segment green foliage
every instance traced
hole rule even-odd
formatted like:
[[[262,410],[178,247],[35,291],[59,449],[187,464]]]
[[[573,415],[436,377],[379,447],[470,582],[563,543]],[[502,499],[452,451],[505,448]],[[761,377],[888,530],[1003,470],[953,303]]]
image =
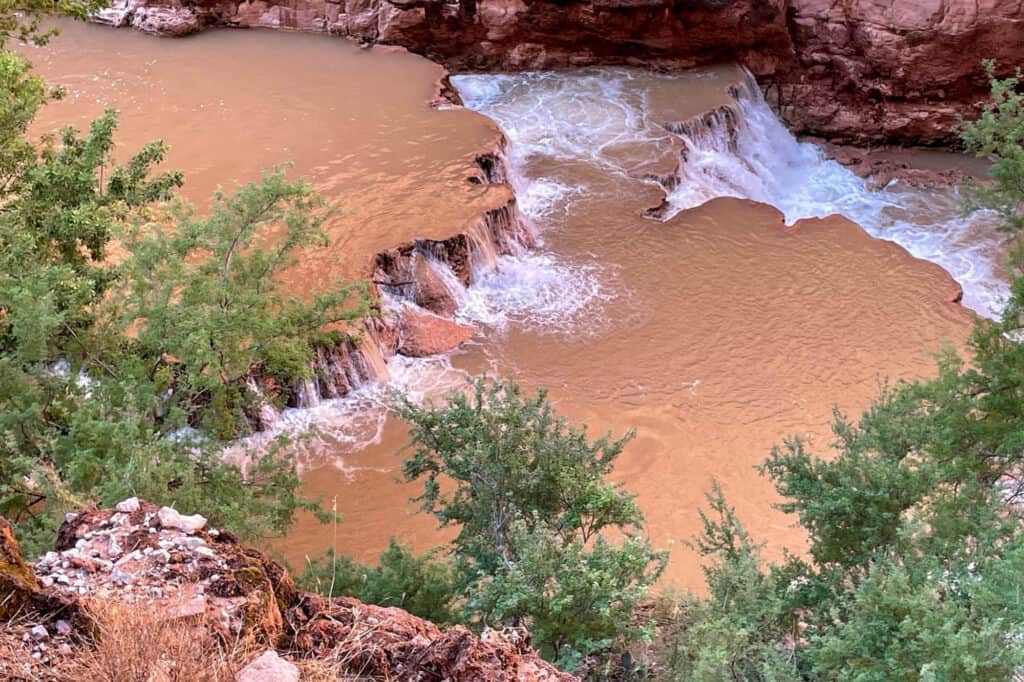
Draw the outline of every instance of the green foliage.
[[[399,607],[415,615],[438,624],[448,624],[456,621],[455,606],[456,591],[450,563],[439,556],[437,551],[418,556],[393,538],[380,557],[379,566],[374,567],[360,564],[345,556],[337,556],[331,549],[321,558],[309,561],[306,571],[298,580],[299,587],[328,596],[351,596],[370,604]]]
[[[709,595],[705,600],[689,597],[682,604],[682,621],[668,637],[662,663],[671,679],[712,681],[745,680],[763,680],[777,682],[799,679],[789,644],[797,634],[797,619],[791,609],[792,596],[785,588],[787,577],[784,570],[762,573],[761,546],[753,542],[726,501],[720,487],[715,483],[712,492],[706,496],[711,511],[701,513],[703,532],[696,542],[696,548],[709,562],[704,568]]]
[[[179,173],[154,173],[166,150],[160,142],[151,143],[120,165],[111,159],[117,117],[108,111],[83,135],[68,127],[56,138],[33,143],[25,133],[47,94],[21,57],[0,51],[0,143],[0,432],[0,513],[14,520],[28,552],[46,548],[63,511],[89,504],[110,505],[131,495],[201,513],[249,538],[286,530],[296,509],[313,507],[297,493],[299,482],[285,441],[261,452],[245,453],[239,466],[220,457],[226,442],[245,432],[246,416],[257,407],[248,377],[273,376],[283,386],[307,373],[314,345],[332,337],[323,327],[354,319],[366,311],[365,286],[344,284],[305,303],[281,295],[277,275],[292,263],[298,249],[320,247],[326,242],[320,226],[327,213],[320,199],[303,183],[289,182],[280,169],[228,196],[218,195],[208,217],[198,217],[180,201],[163,207],[183,181]]]
[[[241,434],[247,400],[246,379],[254,375],[271,376],[285,383],[308,374],[313,352],[311,340],[328,325],[353,321],[368,314],[368,291],[364,283],[346,284],[315,296],[309,304],[283,295],[276,276],[294,263],[297,249],[328,245],[321,225],[328,215],[322,199],[305,183],[289,182],[280,168],[229,196],[217,195],[209,216],[201,219],[180,202],[170,208],[170,229],[161,222],[139,222],[126,234],[124,244],[131,255],[119,271],[123,283],[113,303],[118,327],[133,331],[132,352],[147,363],[147,378],[157,380],[163,370],[173,394],[159,407],[166,412],[180,411],[192,422],[198,414],[205,429],[227,439]]]
[[[92,13],[108,5],[110,0],[0,0],[0,50],[6,49],[11,39],[42,45],[59,32],[54,28],[45,29],[41,25],[44,19],[55,17],[71,17],[84,20]]]
[[[510,535],[511,545],[516,548],[517,559],[491,579],[479,580],[470,590],[466,612],[487,622],[514,622],[523,617],[541,653],[555,660],[565,669],[576,669],[583,656],[606,649],[613,645],[651,635],[646,629],[634,624],[637,608],[664,567],[663,556],[654,551],[646,538],[627,536],[620,544],[614,544],[599,535],[588,545],[578,536],[571,539],[543,524],[529,530],[519,520],[513,524]]]
[[[809,536],[808,557],[767,566],[716,488],[698,547],[712,560],[707,570],[710,597],[687,604],[687,617],[671,638],[669,678],[688,680],[789,680],[919,681],[1008,680],[1024,665],[1024,610],[1022,606],[1024,536],[1022,467],[1024,460],[1024,345],[1020,341],[1024,285],[1018,248],[1010,301],[1000,322],[978,318],[969,343],[971,362],[968,366],[950,349],[940,354],[937,378],[887,388],[857,422],[835,414],[835,455],[824,459],[813,456],[799,438],[774,449],[762,468],[784,500],[778,507],[795,515]],[[993,160],[993,183],[971,193],[972,206],[995,209],[1005,217],[1004,228],[1015,234],[1024,224],[1020,209],[1024,196],[1024,112],[1019,75],[1006,80],[992,79],[993,102],[979,120],[963,127],[968,148]]]
[[[444,525],[457,524],[460,531],[454,543],[458,584],[465,594],[467,617],[484,624],[528,624],[544,655],[569,663],[616,640],[641,635],[629,616],[664,566],[665,554],[653,551],[647,541],[632,535],[644,520],[632,496],[605,479],[631,435],[616,441],[607,436],[590,442],[585,429],[574,428],[556,414],[543,391],[526,397],[514,383],[478,380],[469,395],[452,393],[443,407],[420,407],[403,400],[397,412],[410,423],[414,454],[403,467],[408,480],[424,479],[424,492],[418,501]],[[601,536],[610,529],[626,535],[618,545]]]
[[[1021,92],[1021,74],[1019,70],[1012,77],[1001,79],[996,77],[996,63],[986,60],[984,67],[991,84],[991,98],[978,120],[962,123],[962,138],[968,151],[991,160],[990,175],[993,182],[989,185],[974,185],[969,196],[968,208],[988,208],[999,212],[1004,220],[1003,229],[1017,233],[1024,225],[1024,216],[1021,212],[1021,201],[1024,185],[1024,96]]]
[[[714,560],[707,571],[710,597],[691,606],[691,620],[676,634],[673,669],[679,679],[738,680],[799,679],[908,680],[1006,680],[1024,661],[1020,563],[1024,527],[1014,503],[1021,494],[1015,482],[1021,462],[1019,440],[1024,428],[1019,372],[987,374],[985,369],[1006,368],[1007,354],[1020,358],[1019,345],[1006,339],[999,324],[979,320],[973,343],[977,365],[969,370],[947,355],[936,379],[889,389],[856,424],[836,415],[837,456],[824,460],[810,456],[798,439],[774,451],[763,468],[785,500],[779,508],[796,514],[811,539],[807,560],[791,558],[782,565],[765,566],[718,491],[711,501],[719,521],[706,521],[700,549]],[[1006,390],[1017,397],[996,396]]]

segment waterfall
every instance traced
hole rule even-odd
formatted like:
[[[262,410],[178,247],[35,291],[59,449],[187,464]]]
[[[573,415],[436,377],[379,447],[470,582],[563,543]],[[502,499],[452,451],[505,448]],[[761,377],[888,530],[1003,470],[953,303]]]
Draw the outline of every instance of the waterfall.
[[[991,215],[980,213],[964,218],[957,190],[918,189],[896,182],[876,192],[846,167],[826,157],[819,146],[795,139],[769,107],[751,74],[744,72],[724,89],[729,101],[691,118],[673,121],[657,120],[644,91],[669,76],[622,68],[601,68],[569,73],[537,72],[508,75],[470,75],[451,78],[466,105],[496,119],[508,136],[509,180],[516,188],[523,212],[536,218],[564,207],[577,189],[543,177],[527,178],[524,170],[535,157],[587,163],[612,173],[632,176],[636,170],[616,154],[625,146],[647,145],[652,155],[674,145],[682,147],[677,172],[669,177],[647,176],[647,180],[664,188],[666,203],[647,212],[661,221],[718,197],[737,197],[769,204],[782,211],[788,224],[807,218],[839,214],[851,219],[873,236],[899,243],[914,256],[942,265],[964,289],[963,303],[981,314],[992,315],[1000,311],[1008,289],[994,274],[1000,246]]]
[[[719,196],[739,197],[770,204],[782,211],[788,225],[805,218],[839,214],[851,219],[875,237],[897,242],[916,257],[934,262],[946,269],[964,288],[963,303],[983,315],[994,315],[1000,312],[1008,290],[995,274],[995,261],[999,256],[999,239],[995,233],[993,215],[983,212],[963,217],[958,191],[914,188],[897,181],[880,190],[871,190],[866,181],[835,161],[827,158],[819,146],[797,140],[778,119],[757,88],[745,87],[734,89],[736,107],[706,115],[699,125],[671,122],[664,127],[681,138],[685,148],[676,180],[667,198],[671,209],[663,214],[665,218]]]

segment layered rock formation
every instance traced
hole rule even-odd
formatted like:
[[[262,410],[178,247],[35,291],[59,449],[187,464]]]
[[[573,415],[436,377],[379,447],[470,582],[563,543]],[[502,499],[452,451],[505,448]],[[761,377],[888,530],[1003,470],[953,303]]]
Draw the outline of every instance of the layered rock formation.
[[[996,59],[1007,73],[1024,62],[1024,3],[1016,0],[789,0],[788,21],[796,61],[774,76],[773,93],[784,117],[797,130],[855,141],[936,142],[954,136],[959,115],[970,115],[974,104],[985,97],[988,89],[981,65],[982,59]]]
[[[570,682],[577,678],[560,672],[534,654],[526,633],[486,631],[480,637],[459,626],[443,629],[399,609],[368,605],[351,598],[328,598],[298,591],[286,570],[257,550],[244,547],[228,532],[207,527],[205,520],[131,498],[109,510],[88,510],[70,515],[60,529],[54,550],[30,567],[21,556],[6,521],[0,520],[0,592],[5,604],[0,620],[4,634],[23,630],[26,636],[14,638],[14,661],[0,655],[0,679],[15,679],[15,666],[38,664],[33,673],[49,678],[48,669],[70,664],[87,652],[98,635],[90,620],[98,602],[131,604],[160,621],[194,627],[221,641],[244,641],[248,650],[271,652],[256,655],[238,679],[282,679],[257,676],[263,672],[293,670],[281,657],[299,662],[313,658],[329,658],[360,679],[438,679],[474,681]]]
[[[1009,69],[1024,61],[1024,3],[1015,0],[330,0],[116,0],[113,7],[98,14],[97,21],[161,34],[182,35],[210,26],[259,27],[329,32],[371,43],[400,45],[459,70],[517,70],[595,64],[640,64],[653,67],[676,68],[720,61],[740,61],[756,74],[772,100],[796,130],[853,142],[938,143],[952,138],[958,115],[968,114],[987,91],[980,60],[992,57]]]
[[[370,265],[370,278],[377,303],[374,315],[364,320],[359,333],[342,337],[334,346],[318,348],[311,367],[312,377],[290,386],[279,386],[270,378],[253,375],[248,388],[259,395],[262,409],[248,418],[255,431],[269,428],[279,414],[272,404],[309,408],[323,400],[343,397],[364,384],[388,379],[387,360],[396,355],[420,357],[444,353],[459,347],[473,336],[473,328],[455,320],[460,292],[472,284],[476,272],[496,268],[499,256],[522,252],[535,246],[538,239],[529,221],[520,213],[513,192],[506,182],[503,152],[504,138],[499,138],[496,148],[477,157],[478,173],[467,180],[475,184],[490,185],[498,197],[495,205],[444,240],[418,239],[375,254]]]

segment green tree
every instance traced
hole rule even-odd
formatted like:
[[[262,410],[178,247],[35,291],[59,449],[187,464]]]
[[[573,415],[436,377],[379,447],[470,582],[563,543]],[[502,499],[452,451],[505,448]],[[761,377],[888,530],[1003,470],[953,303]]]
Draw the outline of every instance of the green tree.
[[[689,617],[674,634],[669,678],[701,680],[770,680],[943,681],[1011,679],[1024,666],[1024,572],[1024,521],[1020,514],[1024,485],[1024,345],[1020,342],[1024,283],[1020,248],[1011,260],[1011,296],[1001,320],[977,319],[969,343],[969,365],[949,349],[940,354],[937,378],[888,387],[856,423],[836,413],[834,456],[818,458],[797,438],[774,449],[762,469],[782,497],[781,509],[795,515],[810,540],[806,558],[791,557],[781,564],[765,564],[717,490],[699,548],[712,559],[707,571],[710,597],[687,604]],[[965,124],[964,138],[968,148],[993,160],[992,183],[971,192],[972,205],[997,210],[1004,218],[1004,229],[1016,237],[1024,223],[1020,209],[1024,200],[1024,112],[1018,77],[992,81],[992,103],[978,121]]]
[[[991,163],[989,172],[992,182],[980,185],[972,185],[968,198],[968,209],[985,208],[997,211],[1003,217],[1003,230],[1017,233],[1024,225],[1024,216],[1021,212],[1021,201],[1024,196],[1024,95],[1021,91],[1021,73],[1019,68],[1012,77],[1001,79],[996,77],[997,65],[990,60],[984,63],[984,69],[989,78],[991,90],[990,100],[976,120],[962,122],[962,139],[968,152],[988,159]]]
[[[265,398],[250,388],[256,378],[270,377],[285,389],[310,373],[309,362],[318,347],[345,339],[345,324],[367,312],[365,284],[342,284],[305,302],[283,295],[278,277],[302,248],[320,248],[327,242],[320,226],[329,212],[305,183],[288,181],[280,169],[228,196],[218,195],[208,216],[200,217],[180,201],[164,206],[182,182],[181,174],[155,172],[166,151],[160,142],[147,145],[121,165],[111,158],[117,117],[108,111],[83,135],[70,128],[37,144],[27,137],[28,126],[49,96],[21,56],[0,52],[0,312],[0,512],[14,520],[29,552],[45,548],[65,510],[89,504],[109,505],[133,494],[202,513],[250,538],[287,529],[296,509],[313,507],[297,493],[299,481],[285,441],[248,456],[243,464],[232,464],[220,457],[225,444],[246,431],[247,419]]]
[[[363,565],[346,556],[337,555],[331,550],[318,559],[309,561],[307,568],[298,581],[300,587],[331,597],[340,596],[353,596],[366,603],[398,607],[437,624],[455,623],[457,619],[455,607],[456,591],[450,563],[436,551],[417,556],[406,546],[393,538],[380,556],[378,567]]]
[[[6,50],[9,40],[14,39],[45,46],[49,39],[58,34],[56,28],[43,28],[41,25],[44,20],[54,17],[70,17],[84,20],[92,13],[110,4],[108,0],[1,0],[0,5],[0,50]]]
[[[786,585],[789,578],[784,570],[762,571],[761,545],[754,543],[727,502],[719,485],[715,482],[712,492],[706,496],[710,511],[700,511],[703,529],[695,544],[699,554],[710,562],[703,567],[709,594],[704,600],[687,595],[680,607],[682,623],[668,636],[662,663],[672,679],[712,681],[755,680],[787,681],[800,679],[791,648],[799,635],[797,621]]]
[[[185,418],[228,440],[244,433],[247,410],[261,397],[254,395],[247,381],[255,376],[269,377],[286,386],[309,374],[316,343],[333,345],[343,341],[345,325],[368,315],[369,292],[365,282],[341,284],[304,302],[283,293],[278,279],[281,271],[295,264],[297,249],[329,245],[321,224],[330,214],[321,198],[304,182],[289,182],[280,168],[229,196],[218,194],[208,217],[198,217],[180,201],[170,208],[169,229],[163,221],[141,221],[128,231],[123,242],[130,255],[118,273],[122,283],[112,305],[118,328],[131,333],[131,362],[143,361],[146,380],[157,382],[159,394],[169,396],[153,406],[158,415],[180,411]]]
[[[526,397],[515,383],[478,380],[469,395],[452,393],[443,407],[421,407],[404,400],[396,409],[411,425],[413,456],[403,465],[407,479],[424,481],[423,509],[435,515],[443,526],[458,525],[459,533],[453,544],[458,583],[466,598],[466,615],[485,625],[528,625],[545,655],[568,663],[617,640],[642,634],[633,623],[632,612],[664,567],[665,554],[652,550],[648,541],[637,536],[644,519],[631,494],[605,480],[632,434],[616,441],[607,436],[590,442],[585,429],[574,428],[556,414],[544,391]],[[617,545],[603,535],[610,530],[626,537]]]
[[[874,680],[1007,680],[1024,661],[1020,565],[1024,527],[1017,507],[1020,433],[1024,433],[1023,396],[1004,375],[985,374],[994,359],[984,344],[996,342],[996,353],[1020,354],[1016,344],[995,331],[1001,325],[982,321],[972,341],[979,367],[969,369],[947,357],[934,381],[902,384],[886,392],[855,424],[837,415],[835,426],[837,455],[826,460],[809,455],[803,442],[793,439],[774,451],[763,467],[784,499],[779,508],[796,515],[810,542],[806,560],[792,557],[780,565],[765,565],[720,495],[711,499],[720,521],[706,524],[700,549],[713,560],[707,571],[710,597],[689,605],[690,620],[676,633],[673,670],[678,679],[711,680],[835,679]],[[1005,390],[1018,395],[1011,403],[994,394]]]

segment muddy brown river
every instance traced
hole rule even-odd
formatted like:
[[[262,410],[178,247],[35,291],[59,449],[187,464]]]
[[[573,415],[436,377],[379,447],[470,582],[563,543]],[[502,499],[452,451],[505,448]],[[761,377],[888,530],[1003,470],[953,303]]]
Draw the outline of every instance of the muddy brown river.
[[[461,297],[460,317],[478,328],[473,343],[447,358],[391,360],[392,385],[426,398],[483,371],[511,376],[528,386],[547,386],[560,410],[595,433],[637,431],[614,476],[638,495],[654,544],[674,550],[665,583],[699,590],[703,579],[696,556],[681,543],[699,529],[698,510],[713,478],[718,479],[749,529],[774,558],[803,544],[793,520],[772,509],[774,491],[753,469],[786,434],[806,435],[819,453],[828,454],[832,406],[854,413],[864,408],[885,381],[930,375],[935,350],[965,340],[972,312],[953,302],[960,281],[977,308],[997,297],[988,281],[994,247],[986,225],[956,223],[955,196],[871,193],[815,156],[813,148],[783,139],[755,102],[739,112],[744,127],[738,136],[711,127],[695,141],[665,126],[735,102],[728,89],[744,82],[742,73],[727,66],[668,77],[614,69],[511,77],[475,76],[455,79],[468,108],[440,111],[429,107],[441,69],[410,54],[364,49],[330,37],[276,33],[213,31],[183,40],[165,40],[97,27],[69,25],[49,48],[28,50],[40,73],[70,90],[66,100],[46,108],[41,131],[69,121],[83,127],[107,105],[121,111],[120,151],[159,136],[172,147],[167,165],[185,171],[187,197],[202,204],[217,185],[228,188],[283,160],[344,210],[329,228],[333,244],[290,275],[294,286],[310,289],[342,277],[366,277],[373,253],[416,237],[452,235],[486,208],[503,202],[503,189],[468,183],[476,153],[493,148],[501,127],[509,139],[508,162],[520,205],[544,238],[536,252],[504,258]],[[283,428],[318,427],[302,458],[306,490],[335,502],[344,519],[335,529],[303,518],[290,536],[273,545],[295,566],[330,546],[362,560],[373,560],[393,534],[423,550],[445,539],[408,499],[416,489],[398,482],[405,429],[384,414],[384,389],[368,387],[362,394],[287,413]],[[664,201],[661,221],[642,216]]]

